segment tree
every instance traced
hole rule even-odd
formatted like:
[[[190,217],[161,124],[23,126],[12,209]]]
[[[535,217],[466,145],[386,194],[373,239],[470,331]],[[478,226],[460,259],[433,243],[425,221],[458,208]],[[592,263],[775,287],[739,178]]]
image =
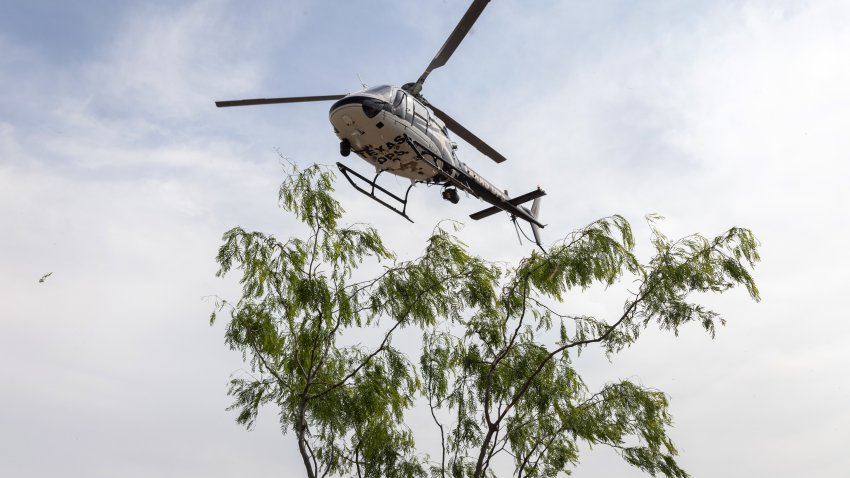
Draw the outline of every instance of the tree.
[[[578,443],[613,446],[626,461],[654,476],[686,477],[674,459],[677,452],[666,432],[671,423],[665,394],[625,380],[589,391],[570,358],[593,345],[612,355],[633,344],[650,325],[674,331],[695,322],[713,336],[722,317],[690,299],[694,293],[721,292],[740,285],[757,301],[760,295],[750,271],[759,259],[756,240],[749,230],[735,227],[712,239],[697,235],[671,241],[657,229],[657,217],[649,217],[655,256],[645,263],[636,258],[631,226],[616,214],[579,229],[543,253],[535,251],[514,267],[476,257],[444,226],[436,227],[419,258],[400,262],[384,245],[378,232],[368,225],[340,225],[343,209],[332,196],[333,172],[315,165],[303,170],[293,167],[280,189],[280,205],[307,226],[308,236],[280,241],[271,235],[235,228],[225,232],[217,258],[220,277],[235,269],[241,274],[242,296],[236,303],[219,302],[210,322],[227,309],[226,343],[249,363],[251,372],[231,379],[229,391],[239,423],[252,428],[261,407],[268,404],[278,409],[282,432],[293,432],[307,476],[478,477],[512,474],[521,477],[556,476],[578,465]],[[609,286],[626,279],[634,283],[620,313],[610,319],[560,312],[566,298],[593,285]],[[419,452],[403,414],[419,399],[427,403],[440,441],[436,458]],[[393,336],[404,327],[422,331],[419,357],[394,347]],[[370,279],[352,277],[370,259],[382,268]],[[371,346],[346,344],[354,334],[376,338]],[[514,465],[495,473],[494,460]]]

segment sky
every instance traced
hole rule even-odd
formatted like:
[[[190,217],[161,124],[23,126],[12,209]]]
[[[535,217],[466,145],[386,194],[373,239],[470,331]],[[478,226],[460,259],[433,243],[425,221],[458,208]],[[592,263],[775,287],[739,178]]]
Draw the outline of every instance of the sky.
[[[0,475],[17,477],[286,476],[300,469],[293,437],[280,435],[274,410],[265,411],[251,433],[236,425],[225,393],[228,377],[242,368],[241,357],[224,346],[222,325],[210,327],[211,297],[238,298],[233,278],[215,279],[215,254],[223,232],[236,225],[285,237],[301,230],[276,204],[283,156],[302,166],[339,161],[338,146],[323,103],[216,110],[212,101],[254,97],[345,94],[369,85],[414,82],[467,8],[468,2],[318,1],[6,1],[0,2],[0,225]],[[760,240],[763,260],[754,272],[764,299],[755,304],[742,289],[703,299],[729,321],[713,341],[694,326],[678,334],[652,331],[611,362],[589,350],[578,363],[589,385],[627,378],[668,393],[681,465],[694,476],[845,476],[850,468],[850,384],[849,321],[845,306],[850,165],[850,3],[843,0],[621,1],[493,0],[446,66],[431,73],[423,92],[429,99],[510,159],[498,165],[461,143],[459,157],[492,182],[518,195],[540,185],[548,192],[542,204],[543,240],[551,243],[597,218],[617,213],[633,222],[642,258],[649,258],[646,213],[661,213],[667,235],[718,234],[732,226],[750,227]],[[513,262],[532,250],[530,243],[519,244],[506,216],[475,223],[466,217],[483,206],[467,196],[456,206],[440,200],[436,190],[419,187],[411,191],[411,225],[336,181],[348,222],[373,222],[402,259],[417,257],[435,224],[445,218],[467,223],[459,235],[477,255]],[[607,449],[586,450],[574,476],[642,476]],[[622,293],[594,289],[570,298],[570,307],[602,314],[620,310]],[[365,172],[368,165],[352,156],[344,161]]]

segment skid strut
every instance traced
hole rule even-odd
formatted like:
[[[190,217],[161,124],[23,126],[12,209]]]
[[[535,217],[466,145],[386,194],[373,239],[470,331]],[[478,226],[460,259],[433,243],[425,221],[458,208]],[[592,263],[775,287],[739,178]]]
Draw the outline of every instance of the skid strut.
[[[337,162],[337,166],[352,186],[360,192],[393,211],[397,213],[412,223],[414,222],[406,213],[406,209],[409,193],[414,184],[413,182],[407,189],[403,198],[387,190],[376,183],[377,178],[384,171],[379,171],[371,180],[341,163]],[[385,194],[402,205],[401,210],[375,195],[376,190]],[[355,182],[350,175],[353,175],[360,180],[371,186],[371,190],[367,190]]]

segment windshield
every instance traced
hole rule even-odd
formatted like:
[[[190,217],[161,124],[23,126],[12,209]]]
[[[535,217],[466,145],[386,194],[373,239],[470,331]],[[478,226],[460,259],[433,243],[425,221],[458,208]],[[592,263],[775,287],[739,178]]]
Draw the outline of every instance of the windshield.
[[[387,85],[382,85],[367,89],[362,93],[374,95],[383,98],[389,102],[391,98],[392,91],[392,87]]]

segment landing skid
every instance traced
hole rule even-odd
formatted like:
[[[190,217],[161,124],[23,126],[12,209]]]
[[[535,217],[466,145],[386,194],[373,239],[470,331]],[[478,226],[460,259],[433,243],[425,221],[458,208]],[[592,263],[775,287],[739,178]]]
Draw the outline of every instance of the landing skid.
[[[409,193],[414,184],[413,182],[407,189],[403,198],[387,190],[376,183],[377,179],[384,171],[379,171],[371,180],[341,163],[337,162],[337,166],[349,182],[355,189],[403,217],[412,223],[414,222],[406,213],[406,209]],[[392,200],[402,204],[400,209],[380,198],[375,194],[376,190],[385,194]],[[352,175],[367,184],[371,186],[370,190],[365,189],[355,182],[350,175]]]

